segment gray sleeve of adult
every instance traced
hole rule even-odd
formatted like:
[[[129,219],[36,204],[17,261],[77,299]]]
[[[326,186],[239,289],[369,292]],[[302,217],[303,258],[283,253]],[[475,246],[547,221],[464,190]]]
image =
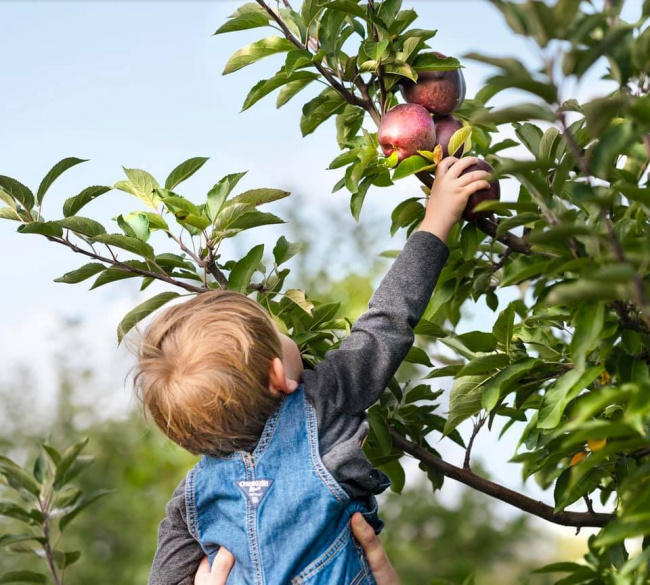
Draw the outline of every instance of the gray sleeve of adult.
[[[305,388],[318,413],[320,432],[324,431],[323,424],[340,414],[351,415],[360,414],[377,401],[409,351],[414,341],[414,329],[424,313],[433,292],[440,273],[449,255],[449,250],[444,242],[430,232],[422,230],[413,232],[372,296],[367,311],[356,320],[349,335],[340,343],[339,347],[326,353],[325,359],[310,370],[304,370],[303,377]]]
[[[195,574],[202,559],[205,554],[199,544],[190,533],[186,521],[185,492],[185,480],[184,478],[174,492],[166,507],[166,515],[160,524],[158,535],[157,548],[148,581],[148,585],[193,585]]]

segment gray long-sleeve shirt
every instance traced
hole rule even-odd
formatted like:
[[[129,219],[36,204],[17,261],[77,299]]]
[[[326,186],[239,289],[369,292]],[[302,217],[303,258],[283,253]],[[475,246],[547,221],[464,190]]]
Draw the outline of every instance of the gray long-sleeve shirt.
[[[413,344],[414,336],[413,330],[422,316],[435,287],[439,275],[449,255],[449,249],[438,237],[427,231],[414,231],[370,299],[369,308],[354,324],[349,335],[334,349],[326,353],[325,359],[310,370],[304,370],[302,381],[306,394],[313,404],[317,414],[320,454],[324,465],[352,498],[375,493],[381,479],[361,450],[362,441],[369,430],[365,410],[377,401]],[[199,544],[189,533],[186,522],[185,483],[183,478],[166,507],[166,515],[159,527],[158,544],[149,579],[149,585],[192,585],[195,572],[204,554]]]

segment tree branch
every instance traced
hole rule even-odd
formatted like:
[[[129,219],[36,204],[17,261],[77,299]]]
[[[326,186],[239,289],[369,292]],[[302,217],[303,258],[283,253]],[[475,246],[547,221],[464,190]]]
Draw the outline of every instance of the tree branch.
[[[55,236],[44,236],[49,240],[64,245],[73,251],[108,264],[114,265],[126,271],[143,276],[154,278],[184,289],[190,292],[202,293],[209,289],[199,287],[174,279],[168,275],[137,268],[124,263],[116,259],[108,258],[86,250],[77,246],[66,239]]]
[[[366,109],[364,101],[350,91],[343,85],[337,81],[329,71],[319,63],[313,63],[314,67],[321,73],[332,87],[336,91],[350,104],[359,106]],[[299,49],[309,51],[308,45],[303,45],[301,41],[295,38],[280,16],[269,7],[264,0],[255,0],[280,27],[285,37]]]
[[[603,527],[615,517],[611,514],[599,513],[569,512],[565,511],[556,513],[552,507],[522,494],[481,477],[468,470],[452,465],[401,436],[396,430],[390,428],[390,433],[395,446],[419,460],[426,466],[477,491],[509,504],[523,511],[553,523],[564,526],[587,527]]]

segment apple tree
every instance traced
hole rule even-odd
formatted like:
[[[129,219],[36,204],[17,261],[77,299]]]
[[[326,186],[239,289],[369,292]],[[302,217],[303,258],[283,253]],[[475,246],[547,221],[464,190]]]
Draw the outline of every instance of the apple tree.
[[[635,23],[622,20],[623,0],[491,1],[514,34],[524,36],[539,56],[539,66],[532,72],[516,57],[470,53],[458,58],[439,53],[434,30],[416,27],[417,13],[399,0],[306,0],[294,7],[289,0],[244,3],[216,32],[220,34],[260,28],[261,38],[236,52],[225,64],[225,75],[278,54],[285,64],[275,73],[265,74],[244,99],[244,110],[278,89],[277,107],[307,94],[299,124],[304,136],[335,122],[340,153],[329,165],[340,177],[332,190],[349,192],[349,210],[358,222],[368,192],[404,180],[420,183],[421,194],[400,202],[392,212],[391,236],[403,229],[408,237],[422,219],[437,164],[444,156],[477,155],[493,169],[493,193],[484,193],[448,238],[451,255],[417,330],[417,342],[406,358],[430,370],[417,384],[392,381],[380,401],[368,412],[372,431],[365,448],[373,462],[391,476],[395,492],[404,486],[403,456],[415,457],[436,491],[450,478],[546,521],[566,526],[597,528],[583,563],[565,562],[539,570],[565,575],[558,583],[642,584],[650,579],[650,313],[647,296],[650,199],[648,164],[650,157],[650,1],[642,2]],[[139,279],[142,290],[152,285],[165,288],[129,312],[118,326],[119,342],[142,319],[177,297],[224,287],[254,296],[297,343],[306,362],[314,365],[350,330],[351,320],[338,314],[338,305],[311,299],[306,291],[283,287],[289,270],[283,265],[300,247],[281,236],[273,246],[273,262],[263,263],[264,245],[255,246],[241,258],[223,258],[219,244],[243,231],[283,220],[261,208],[290,194],[270,187],[236,192],[243,173],[227,174],[199,201],[186,195],[182,183],[206,163],[206,158],[192,158],[178,165],[162,183],[144,170],[125,169],[126,179],[111,186],[91,186],[65,200],[61,218],[45,220],[40,209],[49,187],[61,173],[84,161],[69,157],[51,168],[35,192],[11,177],[0,176],[1,217],[18,223],[18,233],[36,234],[87,258],[89,262],[56,280],[72,284],[93,279],[92,289],[121,279]],[[502,453],[550,494],[546,504],[474,473],[470,455],[481,434],[495,430],[519,434],[516,454]],[[432,113],[437,142],[413,143],[409,125],[395,122],[389,142],[377,135],[389,112],[405,100]],[[114,234],[86,215],[92,201],[115,188],[134,195],[134,208],[118,215]],[[567,81],[578,81],[603,62],[612,91],[583,103],[566,93]],[[462,334],[456,332],[466,305],[481,301],[494,315],[492,326]],[[466,97],[461,61],[489,64],[495,72],[475,96]],[[442,437],[465,447],[464,462],[445,461],[432,444]],[[499,109],[489,103],[498,93],[516,91],[523,101]],[[513,200],[497,200],[498,181],[514,181],[519,191]],[[438,366],[431,345],[450,349],[458,358]],[[452,379],[448,413],[440,410],[442,378]],[[463,437],[458,426],[471,419],[473,431]],[[505,155],[513,147],[526,152],[524,158]],[[512,130],[515,138],[497,139],[502,129]],[[627,551],[633,538],[640,540],[641,550]],[[451,108],[441,103],[452,91]]]

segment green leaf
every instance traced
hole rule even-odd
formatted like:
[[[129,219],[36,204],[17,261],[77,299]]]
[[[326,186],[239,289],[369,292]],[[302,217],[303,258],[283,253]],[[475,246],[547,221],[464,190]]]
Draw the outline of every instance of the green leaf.
[[[334,115],[341,112],[346,106],[346,102],[335,90],[328,88],[315,98],[306,103],[303,107],[300,125],[302,135],[305,136],[311,133],[319,126],[329,118]]]
[[[73,564],[80,559],[81,555],[80,551],[65,552],[58,550],[53,550],[52,552],[57,566],[60,569],[64,569],[69,566]]]
[[[327,8],[346,13],[360,18],[364,20],[368,20],[368,15],[367,10],[352,0],[329,0],[326,5]]]
[[[286,240],[285,236],[281,236],[273,249],[274,262],[279,266],[290,259],[297,253],[299,252],[302,247],[302,243],[292,243]]]
[[[65,217],[73,216],[85,206],[89,202],[112,189],[111,187],[103,186],[92,186],[85,189],[75,196],[66,199],[63,206],[63,213]]]
[[[495,350],[497,342],[496,337],[491,333],[477,331],[473,331],[464,334],[458,335],[457,338],[463,345],[473,352],[490,352]]]
[[[607,179],[609,175],[610,170],[616,162],[619,156],[623,155],[628,148],[639,139],[640,134],[631,121],[624,122],[611,126],[604,131],[593,150],[589,162],[590,169],[593,174],[600,178]]]
[[[12,198],[22,204],[27,210],[31,210],[34,204],[34,196],[30,189],[18,181],[10,177],[6,176],[0,175],[0,189]]]
[[[46,575],[30,571],[12,571],[0,576],[0,583],[28,583],[47,584],[49,581]]]
[[[311,64],[314,56],[310,51],[299,49],[288,51],[285,62],[285,70],[287,75],[291,75],[298,69],[304,66]]]
[[[33,495],[38,497],[40,493],[40,486],[32,476],[10,459],[4,456],[0,455],[0,475],[3,475],[8,481],[10,486],[16,489],[21,489],[26,491]]]
[[[293,98],[297,94],[310,84],[315,79],[309,78],[301,78],[289,82],[283,86],[278,95],[276,102],[276,107],[280,108]]]
[[[72,465],[73,465],[88,442],[88,437],[84,437],[79,441],[65,450],[61,457],[60,461],[56,465],[54,484],[54,489],[61,487],[64,483],[64,479]]]
[[[40,206],[47,191],[56,179],[67,170],[76,165],[87,161],[87,159],[82,159],[71,157],[62,160],[55,164],[42,180],[37,191],[36,200],[37,204]]]
[[[493,328],[493,333],[499,343],[505,346],[506,353],[510,354],[510,346],[513,334],[515,313],[514,308],[514,304],[510,303],[507,308],[502,311],[497,319]]]
[[[14,208],[10,207],[2,207],[0,210],[0,219],[6,219],[16,221],[22,221],[20,216]]]
[[[494,370],[501,369],[508,365],[510,361],[509,355],[504,354],[492,354],[490,355],[480,356],[473,359],[458,372],[457,377],[477,375],[479,374],[494,373]]]
[[[600,335],[604,325],[605,305],[603,302],[589,302],[580,304],[575,314],[574,320],[575,328],[573,337],[571,341],[570,352],[572,358],[577,367],[582,367],[585,363],[586,357],[597,345],[600,339]]]
[[[140,277],[140,275],[122,268],[111,267],[100,273],[89,290],[92,290],[106,284],[119,280],[130,278]],[[128,260],[123,262],[123,264],[144,270],[150,270],[152,267],[142,261]]]
[[[93,241],[103,243],[111,246],[115,246],[146,258],[153,258],[154,254],[153,248],[149,245],[135,238],[119,234],[100,234],[93,237]]]
[[[474,125],[490,123],[498,125],[520,121],[526,121],[535,119],[555,122],[555,116],[551,109],[548,107],[532,103],[526,103],[504,108],[496,111],[492,110],[488,112],[482,111],[478,111],[470,117],[470,122]]]
[[[462,422],[471,416],[477,414],[481,409],[481,387],[487,380],[489,376],[481,375],[458,377],[454,380],[450,395],[448,418],[444,428],[444,434],[448,435]]]
[[[270,18],[265,12],[259,11],[254,12],[247,12],[233,17],[221,26],[214,34],[215,35],[267,26]]]
[[[121,215],[116,218],[118,224],[127,236],[146,242],[150,236],[149,221],[148,216],[143,213],[138,212],[134,212],[125,216]]]
[[[286,52],[296,47],[287,39],[275,36],[271,36],[250,44],[235,52],[228,61],[224,69],[223,74],[224,75],[234,72],[259,60],[270,55],[282,52]]]
[[[208,217],[214,222],[221,210],[227,198],[232,191],[241,179],[248,173],[244,172],[230,174],[224,177],[217,183],[213,187],[208,193],[206,208]]]
[[[106,233],[105,228],[99,223],[94,220],[88,218],[76,216],[71,216],[63,219],[57,220],[55,221],[64,228],[69,229],[76,233],[92,238]]]
[[[585,388],[595,380],[604,370],[604,366],[596,366],[585,370],[582,368],[575,368],[561,375],[545,392],[541,405],[538,419],[537,428],[542,429],[554,429],[560,422],[565,409],[569,402],[574,398]]]
[[[405,472],[399,460],[395,459],[387,463],[377,466],[388,475],[391,481],[390,489],[395,493],[401,494],[404,488],[406,477]]]
[[[261,99],[276,89],[291,82],[307,80],[307,83],[318,79],[320,74],[308,71],[299,71],[289,74],[282,70],[273,77],[269,79],[259,81],[250,91],[246,98],[242,107],[242,111],[245,111]]]
[[[165,189],[172,191],[181,183],[188,179],[200,169],[209,159],[205,157],[194,157],[196,158],[191,158],[178,165],[170,174],[165,181]]]
[[[73,271],[67,273],[53,281],[56,282],[71,284],[75,284],[83,281],[105,270],[106,268],[103,264],[97,263],[88,263]]]
[[[484,386],[481,399],[482,403],[482,407],[491,412],[497,405],[499,400],[512,390],[516,388],[516,383],[540,362],[536,359],[527,359],[513,364],[501,371],[487,382]]]
[[[265,204],[282,199],[289,196],[290,192],[278,189],[263,188],[245,191],[239,194],[228,201],[226,205],[241,203],[256,206]]]
[[[433,165],[423,157],[419,155],[415,155],[402,160],[402,161],[395,170],[392,178],[394,181],[421,171],[434,169],[436,165]]]
[[[370,409],[368,413],[368,421],[376,439],[382,455],[389,455],[392,449],[392,442],[387,424],[379,410],[375,409]]]
[[[118,345],[122,341],[125,335],[136,325],[143,319],[170,301],[180,296],[177,292],[167,291],[158,294],[139,305],[127,313],[118,326],[117,332],[118,340]]]
[[[109,494],[114,493],[115,490],[99,490],[80,500],[61,517],[59,527],[62,532],[74,518],[81,512],[93,503],[100,498]]]
[[[421,348],[412,345],[403,361],[410,363],[412,363],[424,365],[428,367],[433,367],[429,357],[425,351]]]
[[[16,519],[29,524],[33,523],[35,520],[35,516],[33,515],[27,510],[15,504],[8,502],[0,502],[0,516],[3,516]]]
[[[62,237],[63,233],[62,227],[56,222],[35,222],[26,223],[21,225],[17,228],[18,233],[33,234],[38,234],[48,236]]]
[[[297,289],[289,289],[284,292],[284,296],[288,298],[302,309],[309,315],[313,316],[314,304],[307,300],[305,295],[305,291]]]
[[[43,542],[45,538],[41,537],[38,537],[32,534],[3,534],[0,538],[0,548],[22,542],[32,541]]]
[[[463,259],[468,260],[474,257],[478,249],[478,232],[474,223],[468,222],[462,229],[460,238],[461,250],[463,255]]]
[[[114,188],[124,191],[131,194],[139,199],[155,210],[161,201],[156,190],[160,187],[155,178],[146,171],[138,169],[128,169],[123,167],[125,173],[129,181],[121,181],[115,184]]]
[[[251,277],[258,267],[261,261],[265,245],[261,244],[254,247],[241,259],[234,266],[230,273],[228,281],[228,289],[238,291],[243,294],[247,293],[248,287]]]
[[[527,280],[542,274],[550,262],[549,258],[537,256],[528,256],[520,255],[512,262],[506,263],[503,272],[503,278],[499,284],[499,288],[504,287]]]
[[[471,148],[471,138],[473,127],[471,126],[464,126],[454,132],[451,137],[448,144],[448,152],[449,156],[455,156],[457,151],[464,145],[464,152],[468,152]]]
[[[238,217],[229,225],[229,229],[233,229],[242,231],[248,229],[261,226],[268,225],[286,223],[286,222],[274,214],[265,212],[260,212],[256,210],[252,210],[243,214]]]

